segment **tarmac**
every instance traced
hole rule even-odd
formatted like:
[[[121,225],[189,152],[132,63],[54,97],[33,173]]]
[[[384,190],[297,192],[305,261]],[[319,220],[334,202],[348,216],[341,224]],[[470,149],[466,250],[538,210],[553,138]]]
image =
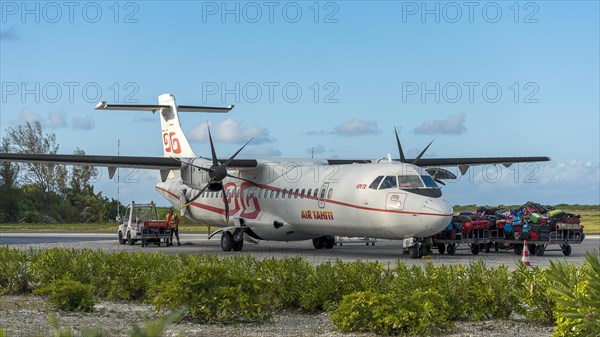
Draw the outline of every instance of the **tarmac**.
[[[22,249],[47,249],[55,247],[100,250],[106,252],[139,252],[148,253],[157,252],[165,254],[215,254],[222,257],[251,255],[260,258],[271,258],[302,257],[314,264],[339,260],[347,262],[359,260],[395,264],[398,260],[410,265],[422,265],[431,261],[434,265],[465,264],[482,259],[488,266],[505,265],[512,269],[521,261],[521,256],[516,254],[511,250],[500,250],[496,252],[492,249],[490,253],[481,252],[477,255],[472,255],[467,245],[459,246],[456,255],[440,255],[435,249],[429,257],[419,259],[412,259],[407,255],[403,254],[402,241],[378,240],[372,245],[360,240],[346,242],[331,249],[315,250],[311,241],[281,242],[262,241],[257,244],[245,242],[242,252],[223,252],[220,247],[220,234],[208,241],[206,234],[188,233],[180,233],[181,246],[150,245],[142,248],[139,241],[133,246],[119,244],[116,233],[74,233],[52,232],[7,232],[0,232],[0,246],[6,246]],[[531,265],[546,267],[550,265],[550,261],[563,261],[569,263],[578,264],[584,261],[586,252],[594,251],[600,255],[600,235],[587,235],[583,243],[571,245],[573,253],[568,257],[564,256],[558,245],[549,245],[543,257],[530,255]]]

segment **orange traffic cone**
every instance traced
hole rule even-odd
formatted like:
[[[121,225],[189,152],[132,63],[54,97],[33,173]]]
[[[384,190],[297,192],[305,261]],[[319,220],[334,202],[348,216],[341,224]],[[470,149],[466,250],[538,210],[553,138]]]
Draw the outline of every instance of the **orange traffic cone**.
[[[522,262],[526,267],[530,267],[531,265],[530,261],[529,260],[529,251],[528,247],[527,242],[528,241],[524,240],[522,252]]]

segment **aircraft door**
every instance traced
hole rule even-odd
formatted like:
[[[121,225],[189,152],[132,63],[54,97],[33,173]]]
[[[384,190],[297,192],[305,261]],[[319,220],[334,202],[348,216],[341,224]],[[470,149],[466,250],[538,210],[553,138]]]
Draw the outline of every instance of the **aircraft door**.
[[[318,195],[318,204],[319,208],[324,208],[326,203],[325,201],[327,196],[328,186],[329,188],[329,183],[324,183],[321,188]]]

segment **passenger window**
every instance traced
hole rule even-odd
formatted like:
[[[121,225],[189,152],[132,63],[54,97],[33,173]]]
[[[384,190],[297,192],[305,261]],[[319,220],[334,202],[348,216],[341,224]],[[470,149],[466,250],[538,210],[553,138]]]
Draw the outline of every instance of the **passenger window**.
[[[280,190],[278,189],[276,193],[276,194],[275,198],[278,199],[280,195]]]
[[[312,189],[309,189],[306,196],[307,198],[311,198],[312,194]]]
[[[288,198],[292,198],[292,197],[294,193],[294,191],[290,189],[289,191]]]
[[[317,187],[314,191],[313,198],[317,198],[318,194],[318,189]]]
[[[392,188],[396,188],[397,186],[397,177],[395,176],[386,176],[381,185],[379,188],[380,190]]]
[[[330,189],[329,189],[327,197],[327,199],[331,199],[333,190],[332,188]]]
[[[383,178],[383,176],[378,176],[378,177],[374,179],[372,183],[370,184],[369,188],[372,189],[377,190],[378,187],[380,183]]]
[[[409,189],[414,188],[420,188],[424,186],[419,176],[417,175],[404,175],[398,177],[399,179],[399,187],[401,188],[405,188]]]
[[[282,199],[284,199],[286,197],[287,189],[283,189],[282,194]]]
[[[326,190],[323,188],[322,190],[321,188],[320,198],[323,199],[324,199]]]
[[[275,191],[273,190],[271,190],[270,194],[270,198],[273,198],[274,194]]]
[[[301,199],[303,199],[305,195],[305,189],[302,189],[300,196]]]
[[[298,198],[299,194],[299,189],[296,189],[294,196],[295,199]]]

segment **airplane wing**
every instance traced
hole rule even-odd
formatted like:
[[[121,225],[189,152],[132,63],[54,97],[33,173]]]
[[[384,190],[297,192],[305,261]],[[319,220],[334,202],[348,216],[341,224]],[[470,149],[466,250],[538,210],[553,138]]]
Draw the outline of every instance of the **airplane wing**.
[[[10,161],[36,163],[80,165],[112,167],[134,168],[164,170],[172,170],[179,169],[181,165],[180,161],[167,157],[118,156],[79,155],[46,154],[0,153],[0,161]],[[233,159],[227,167],[244,168],[252,168],[258,165],[256,160],[252,159]],[[222,164],[228,159],[218,159]]]

